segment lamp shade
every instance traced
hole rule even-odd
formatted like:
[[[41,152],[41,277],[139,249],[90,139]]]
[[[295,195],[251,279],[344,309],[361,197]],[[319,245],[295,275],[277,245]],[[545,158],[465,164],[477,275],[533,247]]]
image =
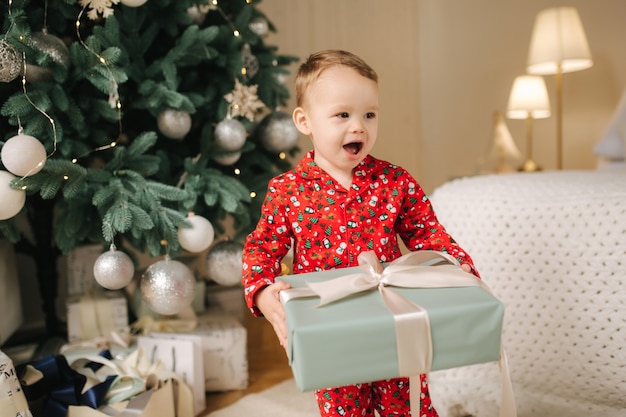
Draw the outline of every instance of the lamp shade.
[[[539,13],[536,18],[530,45],[527,70],[528,74],[556,74],[559,70],[563,73],[581,70],[591,67],[593,63],[589,47],[578,11],[572,7],[559,7],[544,10]]]
[[[509,98],[507,109],[507,117],[514,119],[525,119],[530,115],[533,119],[542,118],[546,118],[550,116],[550,104],[546,86],[543,77],[536,75],[524,75],[516,77],[514,81]]]

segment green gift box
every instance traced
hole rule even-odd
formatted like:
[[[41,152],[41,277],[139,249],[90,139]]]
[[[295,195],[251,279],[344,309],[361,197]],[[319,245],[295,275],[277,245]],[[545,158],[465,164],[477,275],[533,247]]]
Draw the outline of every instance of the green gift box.
[[[317,283],[362,272],[360,266],[319,272],[278,277],[296,289],[281,292],[286,313],[288,333],[287,353],[297,386],[302,391],[361,383],[398,377],[410,377],[400,372],[395,320],[377,288],[356,293],[337,301],[321,306],[319,297],[283,298],[283,293],[296,292],[306,287],[308,283]],[[392,286],[386,287],[425,309],[428,314],[432,344],[432,361],[430,370],[438,370],[500,360],[501,351],[501,339],[504,305],[487,290],[477,285],[465,287],[428,288],[403,288]],[[446,274],[446,270],[436,270],[440,274]],[[442,268],[439,266],[429,266],[425,268]],[[465,273],[468,279],[477,281]],[[428,269],[418,274],[428,273]]]

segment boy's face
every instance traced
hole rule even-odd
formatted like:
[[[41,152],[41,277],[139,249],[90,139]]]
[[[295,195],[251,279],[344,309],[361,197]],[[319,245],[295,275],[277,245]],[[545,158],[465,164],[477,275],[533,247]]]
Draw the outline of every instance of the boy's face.
[[[360,75],[356,70],[343,66],[336,66],[325,70],[306,90],[303,105],[294,111],[294,121],[300,132],[311,137],[315,154],[314,159],[319,166],[333,176],[345,178],[367,155],[373,147],[377,137],[379,100],[378,87],[376,82]]]

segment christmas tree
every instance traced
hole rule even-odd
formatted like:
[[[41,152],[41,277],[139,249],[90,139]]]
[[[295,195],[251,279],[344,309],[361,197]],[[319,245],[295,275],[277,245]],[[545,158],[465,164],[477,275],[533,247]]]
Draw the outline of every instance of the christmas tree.
[[[265,34],[276,29],[256,6],[260,0],[48,0],[42,1],[10,0],[2,6],[2,38],[0,42],[0,115],[2,162],[0,169],[0,236],[16,243],[17,250],[31,253],[36,261],[48,328],[54,331],[55,259],[82,244],[100,242],[104,245],[131,246],[142,254],[176,256],[187,248],[179,232],[192,226],[190,214],[206,219],[219,231],[224,218],[232,218],[237,237],[241,237],[254,226],[268,179],[291,166],[290,156],[296,151],[297,133],[289,116],[279,110],[290,94],[283,84],[294,57],[277,54],[277,47],[265,44]]]

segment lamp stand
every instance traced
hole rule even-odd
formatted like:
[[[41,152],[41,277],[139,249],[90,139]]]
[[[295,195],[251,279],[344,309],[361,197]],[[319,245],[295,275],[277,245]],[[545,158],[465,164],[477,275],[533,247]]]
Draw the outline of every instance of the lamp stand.
[[[557,71],[555,76],[556,86],[556,108],[557,130],[556,146],[557,156],[557,169],[562,171],[563,167],[563,142],[562,121],[563,99],[562,79],[563,75],[560,61],[557,65]]]
[[[533,131],[533,118],[530,110],[527,115],[526,122],[526,153],[527,157],[525,162],[523,164],[519,169],[519,171],[524,172],[531,172],[540,171],[541,169],[532,159],[532,153]]]

